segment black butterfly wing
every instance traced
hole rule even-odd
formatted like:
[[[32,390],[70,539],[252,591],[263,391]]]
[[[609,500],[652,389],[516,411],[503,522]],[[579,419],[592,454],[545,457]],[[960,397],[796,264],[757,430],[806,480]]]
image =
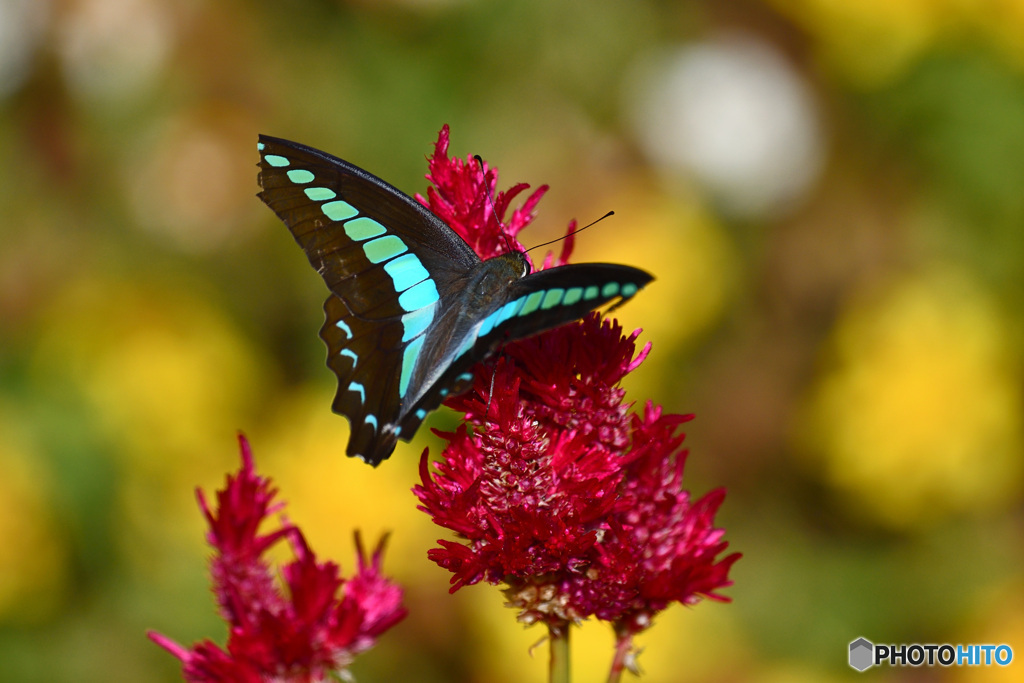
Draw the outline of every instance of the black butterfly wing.
[[[333,409],[349,418],[352,433],[347,452],[375,465],[390,454],[398,437],[410,438],[415,429],[403,430],[398,425],[407,419],[408,397],[422,392],[413,382],[413,372],[428,336],[443,337],[442,312],[451,306],[451,292],[458,290],[457,281],[481,261],[458,235],[424,207],[386,182],[347,162],[307,146],[267,136],[259,136],[261,198],[283,220],[333,294],[324,305],[327,318],[320,335],[328,345],[328,364],[340,380]]]
[[[434,366],[441,370],[440,374],[426,389],[424,394],[407,416],[410,420],[437,408],[449,394],[456,394],[472,380],[471,368],[505,342],[528,337],[578,319],[609,302],[615,302],[609,311],[619,306],[653,280],[653,276],[643,270],[619,264],[587,263],[562,266],[533,273],[515,281],[450,344],[447,357],[436,360]],[[498,259],[483,262],[485,266]],[[407,425],[402,423],[403,432]]]
[[[424,291],[430,287],[421,283],[429,279],[440,290],[445,290],[450,281],[472,268],[481,261],[465,241],[422,205],[384,181],[354,165],[313,148],[262,134],[259,138],[261,198],[287,226],[331,291],[355,314],[372,319],[392,318],[408,313],[396,297],[382,295],[382,288],[393,293],[414,278]],[[417,298],[410,292],[406,300]]]
[[[320,333],[328,348],[327,365],[338,377],[338,389],[332,405],[334,412],[346,416],[351,424],[347,453],[375,465],[388,457],[395,447],[398,436],[398,423],[401,417],[401,404],[397,399],[401,376],[401,363],[395,361],[395,354],[400,354],[404,344],[401,340],[403,332],[401,322],[367,320],[352,314],[342,300],[332,295],[325,302],[326,319]]]

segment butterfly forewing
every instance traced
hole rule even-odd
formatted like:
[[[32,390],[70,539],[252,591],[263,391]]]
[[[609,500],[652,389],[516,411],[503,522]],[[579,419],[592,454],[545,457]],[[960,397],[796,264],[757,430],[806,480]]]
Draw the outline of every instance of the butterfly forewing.
[[[269,205],[287,226],[329,288],[357,315],[374,319],[401,316],[436,300],[435,292],[447,289],[451,279],[480,262],[478,257],[466,243],[424,207],[384,181],[340,159],[306,146],[266,136],[260,136],[260,198]],[[357,276],[362,281],[356,286],[349,281]],[[381,296],[381,291],[389,291],[397,296]]]

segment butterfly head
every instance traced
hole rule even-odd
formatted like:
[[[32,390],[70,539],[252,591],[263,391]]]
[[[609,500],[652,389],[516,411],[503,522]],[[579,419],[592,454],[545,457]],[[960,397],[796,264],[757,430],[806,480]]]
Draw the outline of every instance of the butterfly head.
[[[533,269],[532,265],[528,257],[524,251],[512,250],[495,258],[503,260],[507,264],[505,270],[516,279],[522,278],[530,274]]]

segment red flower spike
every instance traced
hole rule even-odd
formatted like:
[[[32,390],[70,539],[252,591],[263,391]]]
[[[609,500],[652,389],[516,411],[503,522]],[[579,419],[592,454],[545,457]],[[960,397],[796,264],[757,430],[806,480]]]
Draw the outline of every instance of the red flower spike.
[[[436,432],[449,441],[442,458],[431,467],[425,450],[420,462],[420,484],[413,488],[421,507],[439,525],[455,532],[458,541],[442,540],[427,556],[452,572],[452,591],[480,581],[506,584],[505,595],[525,623],[541,621],[559,629],[565,622],[594,616],[612,622],[628,655],[627,639],[651,624],[653,616],[673,602],[693,605],[703,597],[727,601],[718,591],[732,584],[727,575],[738,554],[717,558],[727,547],[723,530],[714,527],[714,517],[726,494],[719,488],[693,503],[682,483],[686,454],[679,428],[693,416],[666,414],[649,402],[641,415],[631,414],[619,381],[647,358],[650,344],[637,351],[638,330],[626,337],[617,323],[592,314],[580,321],[504,346],[496,363],[478,365],[472,390],[445,403],[465,414],[467,422],[451,433]],[[429,178],[435,185],[421,201],[445,220],[485,259],[520,246],[514,237],[530,220],[545,187],[531,195],[506,226],[501,221],[511,201],[525,186],[497,194],[492,208],[485,198],[494,194],[497,174],[493,167],[448,158],[449,130],[443,128],[431,159]],[[543,267],[565,263],[573,245],[569,237],[557,262],[549,253]]]
[[[148,637],[182,661],[185,680],[197,682],[236,681],[256,683],[262,681],[303,682],[322,681],[342,676],[355,655],[373,646],[377,637],[405,616],[400,588],[381,575],[384,538],[368,563],[357,534],[358,568],[352,579],[342,579],[337,563],[318,562],[300,530],[282,519],[281,529],[262,536],[257,531],[264,519],[283,508],[283,503],[272,504],[276,493],[268,480],[257,475],[248,442],[241,435],[242,467],[217,494],[217,510],[211,510],[201,492],[197,494],[210,528],[207,538],[216,551],[210,565],[214,591],[229,628],[227,652],[207,640],[188,649],[153,631]],[[297,558],[280,570],[287,592],[279,587],[263,554],[283,537],[289,540]]]
[[[519,183],[507,191],[495,193],[497,171],[479,163],[472,156],[464,160],[448,157],[449,129],[446,124],[440,132],[434,153],[429,159],[429,172],[426,177],[432,184],[425,198],[417,194],[416,199],[440,218],[467,242],[482,259],[506,253],[511,249],[524,252],[523,246],[516,240],[516,235],[533,220],[535,207],[549,187],[543,186],[534,191],[520,208],[514,210],[508,222],[503,219],[513,200],[522,192],[528,189],[530,185]]]

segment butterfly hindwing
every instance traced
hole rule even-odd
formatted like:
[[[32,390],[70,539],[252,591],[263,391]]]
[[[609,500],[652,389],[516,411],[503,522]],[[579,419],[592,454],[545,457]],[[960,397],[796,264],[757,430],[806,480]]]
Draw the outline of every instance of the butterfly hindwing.
[[[394,448],[398,434],[400,404],[391,398],[398,395],[404,345],[402,341],[403,328],[400,322],[371,321],[353,315],[339,298],[331,295],[324,304],[326,319],[320,333],[328,348],[327,365],[338,378],[337,392],[332,408],[349,419],[351,432],[347,452],[350,456],[358,456],[374,464],[387,457]]]
[[[332,295],[325,302],[326,319],[320,333],[328,348],[327,364],[339,379],[333,410],[349,419],[351,431],[347,454],[375,465],[388,457],[399,439],[409,442],[429,412],[438,407],[448,391],[428,409],[423,409],[421,397],[430,390],[431,368],[442,367],[435,355],[452,336],[452,328],[459,317],[457,307],[437,307],[436,316],[432,311],[430,328],[409,330],[402,320],[367,320],[351,313],[340,299]]]

